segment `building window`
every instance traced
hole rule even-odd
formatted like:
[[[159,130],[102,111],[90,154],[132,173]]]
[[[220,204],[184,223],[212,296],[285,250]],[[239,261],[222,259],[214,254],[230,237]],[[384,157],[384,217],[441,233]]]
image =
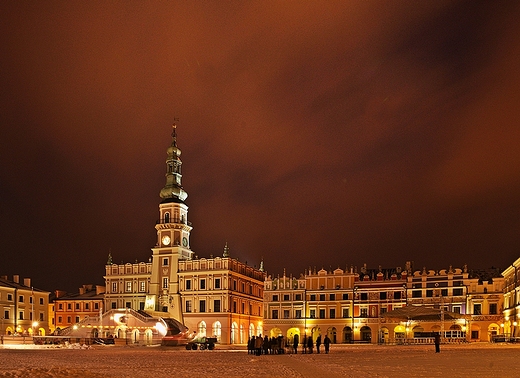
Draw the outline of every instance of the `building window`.
[[[126,281],[126,292],[128,293],[132,292],[132,281]]]
[[[320,301],[325,301],[325,294],[320,294]]]
[[[273,295],[272,299],[273,298],[272,300],[274,301],[278,301],[278,295]]]
[[[288,310],[283,310],[283,318],[285,319],[289,319],[290,313],[290,311]]]
[[[233,313],[237,313],[237,302],[235,301],[233,301]]]
[[[20,295],[19,298],[19,302],[22,303],[24,302],[24,296]]]
[[[186,280],[185,282],[185,286],[186,290],[191,290],[191,280]]]
[[[309,312],[309,315],[311,319],[317,318],[316,317],[316,311],[315,309],[311,309]]]
[[[277,309],[273,309],[272,312],[272,319],[278,319],[278,311]]]
[[[300,294],[295,294],[295,301],[301,301],[302,299],[302,295]]]
[[[131,308],[131,302],[126,302],[125,305],[126,308]]]
[[[63,310],[63,304],[61,303],[58,304],[58,309],[61,310]]]
[[[315,294],[311,294],[310,297],[310,301],[316,301],[316,295]]]
[[[461,288],[454,288],[453,291],[453,295],[456,296],[462,296],[463,294],[463,289]]]
[[[140,281],[139,284],[139,291],[141,292],[145,292],[146,290],[146,282],[144,281]]]
[[[9,310],[4,310],[4,320],[8,320],[10,318],[9,314]]]
[[[199,303],[199,312],[204,313],[202,312],[206,312],[206,301],[204,300],[200,300]]]
[[[364,293],[360,293],[360,300],[366,301],[367,299],[368,301],[368,293],[366,292],[362,292]]]
[[[479,303],[475,303],[473,307],[474,307],[474,315],[481,315],[482,313],[482,305]]]
[[[32,304],[33,302],[33,297],[31,297],[33,296],[29,297],[29,303]]]
[[[163,288],[166,289],[168,288],[168,279],[169,278],[165,277],[163,279]]]
[[[301,319],[302,315],[302,310],[295,310],[295,318],[297,319]]]
[[[85,303],[85,310],[89,310],[90,309],[89,306],[90,308],[89,303]]]
[[[94,303],[94,309],[97,310],[99,309],[99,304],[98,303]]]
[[[13,299],[13,298],[12,294],[8,294],[7,296],[7,300],[10,301],[14,300]]]
[[[460,314],[461,312],[461,307],[459,306],[453,306],[452,310],[455,314],[456,313]]]
[[[290,299],[290,295],[286,294],[283,295],[283,300],[285,301],[289,301]]]
[[[112,293],[117,293],[117,282],[113,282],[112,285]]]
[[[69,303],[67,305],[67,310],[72,310],[72,305],[73,304]]]
[[[348,318],[350,317],[349,312],[349,308],[343,308],[342,311],[342,317],[344,318]]]
[[[43,305],[44,303],[44,302],[43,298],[40,298],[39,301],[40,305]]]
[[[360,317],[365,318],[369,317],[368,316],[368,308],[361,308],[360,311]]]
[[[335,299],[335,294],[330,294],[330,299],[329,297],[330,301],[334,301]]]
[[[221,301],[219,300],[214,300],[213,304],[214,306],[213,305],[214,309],[214,312],[220,312],[221,310]]]
[[[495,303],[490,303],[489,306],[489,314],[494,315],[498,314],[497,313],[497,304]]]
[[[420,298],[422,295],[422,290],[415,290],[413,291],[412,292],[412,297],[415,298]]]
[[[80,310],[80,303],[75,303],[75,310]]]
[[[446,297],[448,296],[448,289],[441,289],[441,296]]]
[[[67,324],[71,324],[72,323],[72,319],[71,316],[67,316]]]
[[[216,278],[214,282],[215,282],[215,289],[220,289],[221,287],[221,282],[220,278]]]
[[[343,301],[344,300],[348,300],[348,293],[343,293],[342,296]]]
[[[186,310],[187,313],[191,313],[192,311],[192,304],[191,300],[186,300],[185,304]]]
[[[325,319],[325,309],[319,309],[319,318],[321,319]]]
[[[169,259],[167,258],[163,258],[163,262],[162,265],[164,266],[168,266],[169,264]]]
[[[331,319],[335,319],[336,315],[335,314],[335,309],[330,309],[329,312],[329,318]]]
[[[387,308],[385,307],[381,307],[380,310],[380,314],[383,314],[387,312]]]
[[[80,322],[80,317],[78,316],[75,317],[75,322],[78,323]]]
[[[58,324],[61,324],[63,322],[62,317],[63,316],[59,316],[58,319]]]
[[[433,297],[433,290],[429,289],[427,290],[426,291],[426,297]]]
[[[394,293],[394,299],[401,299],[401,292],[399,291],[395,292]]]
[[[201,279],[200,282],[200,288],[201,290],[205,290],[206,288],[206,281],[205,279]]]
[[[379,295],[379,299],[382,300],[386,300],[387,298],[387,292],[380,292]]]
[[[114,309],[118,308],[117,307],[117,303],[116,302],[112,302],[111,304],[111,308]]]

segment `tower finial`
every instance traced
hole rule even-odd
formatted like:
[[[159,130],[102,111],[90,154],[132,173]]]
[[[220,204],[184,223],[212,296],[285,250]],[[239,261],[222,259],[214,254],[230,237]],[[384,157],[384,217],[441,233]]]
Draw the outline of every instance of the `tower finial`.
[[[224,248],[223,257],[229,257],[229,249],[227,241]]]

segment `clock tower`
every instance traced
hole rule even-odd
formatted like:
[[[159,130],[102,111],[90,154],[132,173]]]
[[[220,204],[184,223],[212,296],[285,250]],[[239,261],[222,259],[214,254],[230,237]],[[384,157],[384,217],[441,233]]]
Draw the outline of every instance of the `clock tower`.
[[[177,146],[176,124],[173,124],[172,141],[167,151],[166,168],[166,183],[160,192],[161,202],[159,206],[159,219],[156,224],[157,238],[156,244],[152,251],[152,270],[149,294],[146,299],[145,310],[164,317],[172,317],[183,323],[180,296],[179,292],[178,261],[192,259],[193,253],[190,248],[190,233],[192,229],[191,225],[188,221],[188,207],[185,202],[188,195],[184,190],[181,184],[181,151]]]

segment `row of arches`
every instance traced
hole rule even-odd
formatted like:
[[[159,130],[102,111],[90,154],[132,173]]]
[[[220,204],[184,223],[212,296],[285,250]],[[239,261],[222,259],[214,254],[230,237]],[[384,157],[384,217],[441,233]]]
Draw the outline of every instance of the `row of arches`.
[[[18,326],[16,330],[12,327],[11,326],[7,326],[5,330],[5,335],[16,335],[31,336],[35,335],[40,336],[45,336],[46,332],[44,328],[35,328],[31,327],[25,328],[21,326]]]
[[[400,340],[398,339],[417,338],[422,337],[433,332],[443,332],[445,338],[467,338],[466,332],[470,332],[469,337],[472,339],[480,339],[482,330],[477,324],[472,325],[467,331],[465,327],[458,324],[452,324],[442,330],[441,325],[437,324],[426,327],[420,324],[408,328],[404,325],[400,324],[393,327],[384,326],[379,328],[373,328],[367,325],[362,326],[358,329],[353,330],[350,326],[343,327],[339,333],[337,327],[329,327],[323,330],[318,326],[308,329],[307,332],[303,332],[297,327],[289,328],[284,335],[280,328],[272,328],[269,332],[269,337],[274,337],[281,336],[286,337],[289,342],[292,342],[294,335],[298,334],[300,339],[305,334],[310,335],[315,341],[319,334],[323,336],[326,334],[333,343],[343,343],[362,342],[371,343],[373,338],[377,338],[377,342],[381,343],[385,343],[392,339]],[[488,337],[497,333],[500,328],[497,324],[493,323],[487,327]]]

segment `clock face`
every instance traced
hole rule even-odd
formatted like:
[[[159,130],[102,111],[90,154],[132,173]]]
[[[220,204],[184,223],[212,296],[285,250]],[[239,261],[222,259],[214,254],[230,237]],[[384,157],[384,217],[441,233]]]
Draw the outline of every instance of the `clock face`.
[[[170,243],[170,237],[167,235],[166,235],[162,237],[162,244],[165,245],[169,245]]]
[[[184,247],[186,247],[188,245],[188,241],[186,237],[184,237],[182,241]]]

